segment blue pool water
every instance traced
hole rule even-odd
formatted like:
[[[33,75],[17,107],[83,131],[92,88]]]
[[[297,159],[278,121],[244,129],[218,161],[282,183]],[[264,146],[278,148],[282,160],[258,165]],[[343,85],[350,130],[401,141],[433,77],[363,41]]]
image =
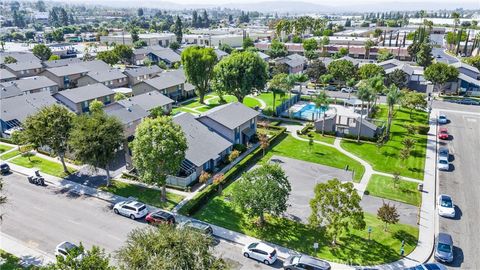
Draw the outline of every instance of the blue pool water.
[[[328,110],[328,107],[323,107],[317,108],[314,103],[308,103],[302,109],[292,114],[296,118],[308,120],[315,120],[322,116],[325,111]],[[312,117],[313,114],[313,119]]]

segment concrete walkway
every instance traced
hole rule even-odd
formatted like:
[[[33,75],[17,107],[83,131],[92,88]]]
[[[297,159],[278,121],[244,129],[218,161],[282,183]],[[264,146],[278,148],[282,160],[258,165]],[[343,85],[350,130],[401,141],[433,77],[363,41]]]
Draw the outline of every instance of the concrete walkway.
[[[40,266],[55,262],[55,258],[48,254],[42,251],[32,247],[28,246],[27,244],[1,232],[0,233],[0,249],[6,251],[20,259],[19,264],[25,267],[32,265],[36,266]]]

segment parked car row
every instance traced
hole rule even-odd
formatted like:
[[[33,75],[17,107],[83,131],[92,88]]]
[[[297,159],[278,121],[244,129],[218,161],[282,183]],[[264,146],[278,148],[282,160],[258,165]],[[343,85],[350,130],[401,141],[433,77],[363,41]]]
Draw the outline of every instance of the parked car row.
[[[464,98],[462,99],[456,99],[448,100],[448,102],[453,103],[455,103],[465,105],[480,105],[480,101],[476,99],[468,98]]]

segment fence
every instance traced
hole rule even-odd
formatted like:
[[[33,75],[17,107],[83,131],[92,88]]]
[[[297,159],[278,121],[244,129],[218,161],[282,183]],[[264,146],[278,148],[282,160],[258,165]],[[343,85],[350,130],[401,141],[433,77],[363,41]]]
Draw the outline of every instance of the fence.
[[[281,104],[275,108],[275,115],[280,115],[289,108],[299,101],[300,101],[300,94],[296,94],[289,98],[289,99],[282,102],[282,104]]]

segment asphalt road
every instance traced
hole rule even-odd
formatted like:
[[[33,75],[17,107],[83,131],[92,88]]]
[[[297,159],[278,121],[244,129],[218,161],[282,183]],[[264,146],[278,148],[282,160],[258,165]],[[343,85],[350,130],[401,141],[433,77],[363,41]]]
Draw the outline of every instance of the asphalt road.
[[[480,134],[480,114],[470,114],[448,111],[444,111],[451,122],[446,125],[451,135],[451,140],[439,144],[447,146],[453,156],[452,160],[451,171],[447,172],[439,172],[439,193],[442,193],[451,195],[456,206],[457,216],[452,219],[439,217],[439,231],[448,233],[452,235],[454,243],[455,261],[447,267],[450,269],[479,269],[480,265],[480,225],[480,158],[480,141],[478,137]],[[473,107],[467,105],[447,104],[437,104],[438,107],[446,107],[450,109],[462,110],[466,112],[471,112]]]
[[[124,217],[116,215],[112,212],[110,203],[96,198],[85,196],[80,196],[51,187],[40,187],[29,184],[24,176],[13,174],[4,177],[4,187],[8,201],[2,212],[3,216],[1,232],[11,236],[23,242],[27,245],[53,255],[56,245],[63,241],[68,241],[76,243],[82,242],[89,249],[93,244],[104,248],[106,252],[113,255],[123,244],[129,232],[136,228],[143,228],[149,225],[139,221],[134,221]],[[235,269],[271,269],[280,268],[282,264],[280,260],[273,266],[268,266],[243,257],[240,246],[221,240],[217,244],[214,250],[215,254],[223,258]]]

